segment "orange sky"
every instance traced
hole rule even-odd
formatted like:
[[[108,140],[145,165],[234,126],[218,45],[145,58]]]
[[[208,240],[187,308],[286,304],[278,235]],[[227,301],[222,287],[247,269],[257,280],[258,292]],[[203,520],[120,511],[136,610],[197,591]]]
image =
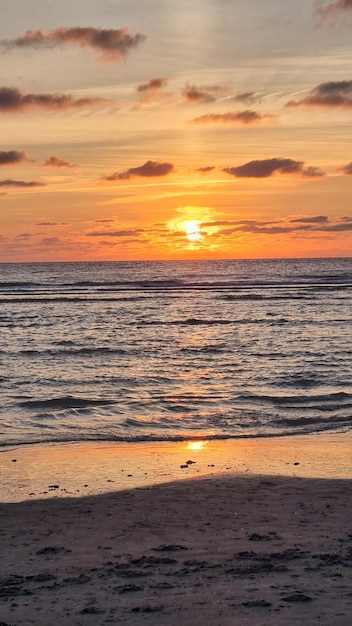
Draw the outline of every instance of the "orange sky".
[[[352,82],[350,72],[352,21],[352,1],[280,0],[193,0],[147,0],[81,0],[50,3],[45,0],[3,0],[0,33],[1,74],[0,89],[1,144],[0,149],[0,261],[40,261],[352,256],[352,214],[351,207],[352,157],[351,148]]]

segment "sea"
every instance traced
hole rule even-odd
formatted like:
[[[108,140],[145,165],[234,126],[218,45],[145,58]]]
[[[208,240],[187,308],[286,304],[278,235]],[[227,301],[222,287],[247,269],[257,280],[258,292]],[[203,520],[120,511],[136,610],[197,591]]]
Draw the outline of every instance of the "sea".
[[[344,433],[352,429],[352,258],[319,259],[236,260],[151,262],[95,262],[0,264],[0,446],[47,442],[121,441],[125,442],[202,440],[310,435],[326,431]]]

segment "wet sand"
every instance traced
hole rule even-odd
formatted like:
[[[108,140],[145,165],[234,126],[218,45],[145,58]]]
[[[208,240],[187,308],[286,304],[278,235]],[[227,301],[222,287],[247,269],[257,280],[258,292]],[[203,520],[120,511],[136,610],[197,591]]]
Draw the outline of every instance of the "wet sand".
[[[320,471],[325,477],[315,478],[304,476],[313,473],[311,441],[306,444],[278,442],[276,451],[269,459],[262,446],[243,449],[243,458],[222,444],[223,458],[211,452],[213,461],[233,464],[218,474],[200,451],[176,448],[159,471],[163,476],[148,476],[155,482],[126,490],[117,480],[118,491],[98,491],[110,480],[116,480],[122,470],[132,472],[131,467],[116,467],[115,452],[109,460],[109,472],[115,466],[115,478],[108,478],[101,454],[88,455],[86,465],[75,449],[76,467],[83,471],[68,481],[69,474],[61,473],[60,468],[60,445],[51,456],[57,484],[48,484],[40,499],[22,501],[22,489],[17,490],[17,502],[0,504],[0,624],[15,626],[50,626],[56,624],[66,626],[123,624],[156,626],[197,625],[222,626],[235,624],[257,626],[290,626],[297,625],[350,626],[352,611],[352,482],[348,476],[348,450],[334,454],[331,437],[320,443]],[[25,483],[28,476],[21,465],[33,449],[2,454],[1,467],[11,467]],[[102,475],[95,487],[96,495],[83,496],[81,480],[95,457],[94,472],[100,457]],[[146,453],[134,460],[134,471],[152,472],[152,463],[147,464]],[[345,460],[345,478],[332,478],[339,453]],[[177,461],[177,474],[190,479],[167,482]],[[78,497],[68,497],[64,490],[74,486]],[[262,473],[253,471],[260,465],[260,449],[262,456]],[[45,484],[52,474],[41,477]],[[128,462],[121,453],[118,460]],[[107,483],[110,490],[115,483]]]

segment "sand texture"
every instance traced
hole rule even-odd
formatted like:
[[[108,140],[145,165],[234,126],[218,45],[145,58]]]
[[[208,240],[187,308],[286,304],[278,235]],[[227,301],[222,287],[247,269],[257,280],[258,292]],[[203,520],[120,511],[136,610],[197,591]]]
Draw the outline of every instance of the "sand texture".
[[[201,478],[82,498],[60,498],[0,505],[0,625],[77,626],[120,624],[137,625],[211,625],[293,626],[297,625],[352,626],[352,481],[272,476],[227,476],[212,478]]]

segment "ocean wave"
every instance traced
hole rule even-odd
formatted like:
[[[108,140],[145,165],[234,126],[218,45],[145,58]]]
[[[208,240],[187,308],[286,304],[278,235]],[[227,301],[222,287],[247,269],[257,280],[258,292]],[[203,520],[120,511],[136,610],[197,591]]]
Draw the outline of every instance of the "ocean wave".
[[[53,356],[58,356],[62,355],[67,357],[74,356],[82,356],[86,355],[90,356],[105,355],[121,355],[130,354],[132,350],[128,350],[121,348],[99,347],[81,347],[79,348],[63,348],[38,350],[36,349],[25,349],[15,353],[27,357],[48,355]],[[7,354],[11,354],[9,350]]]
[[[88,399],[69,396],[64,397],[54,398],[41,400],[35,399],[25,400],[18,403],[18,406],[26,409],[41,410],[49,409],[54,410],[58,410],[76,408],[87,408],[97,406],[113,405],[117,402],[115,400],[103,399]]]
[[[281,395],[283,396],[248,393],[243,393],[238,396],[238,399],[247,402],[249,400],[260,403],[269,403],[275,405],[282,405],[287,407],[291,406],[300,405],[309,406],[309,408],[314,408],[321,407],[325,403],[334,403],[338,402],[346,406],[347,401],[352,401],[352,394],[342,391],[329,393],[312,395]],[[311,403],[315,403],[317,406],[311,407]],[[348,402],[347,407],[350,406]]]
[[[70,435],[57,433],[56,436],[46,434],[39,437],[34,435],[24,438],[14,436],[6,441],[0,441],[0,451],[15,446],[42,444],[80,444],[96,442],[131,444],[199,442],[224,441],[231,440],[249,440],[274,439],[301,436],[327,432],[334,433],[341,433],[350,431],[352,426],[351,418],[347,419],[305,422],[295,424],[283,423],[280,431],[276,430],[253,433],[243,432],[234,434],[226,433],[205,434],[200,431],[177,434],[169,432],[147,433],[130,433],[112,434],[84,433],[80,432],[74,435],[71,431]]]

